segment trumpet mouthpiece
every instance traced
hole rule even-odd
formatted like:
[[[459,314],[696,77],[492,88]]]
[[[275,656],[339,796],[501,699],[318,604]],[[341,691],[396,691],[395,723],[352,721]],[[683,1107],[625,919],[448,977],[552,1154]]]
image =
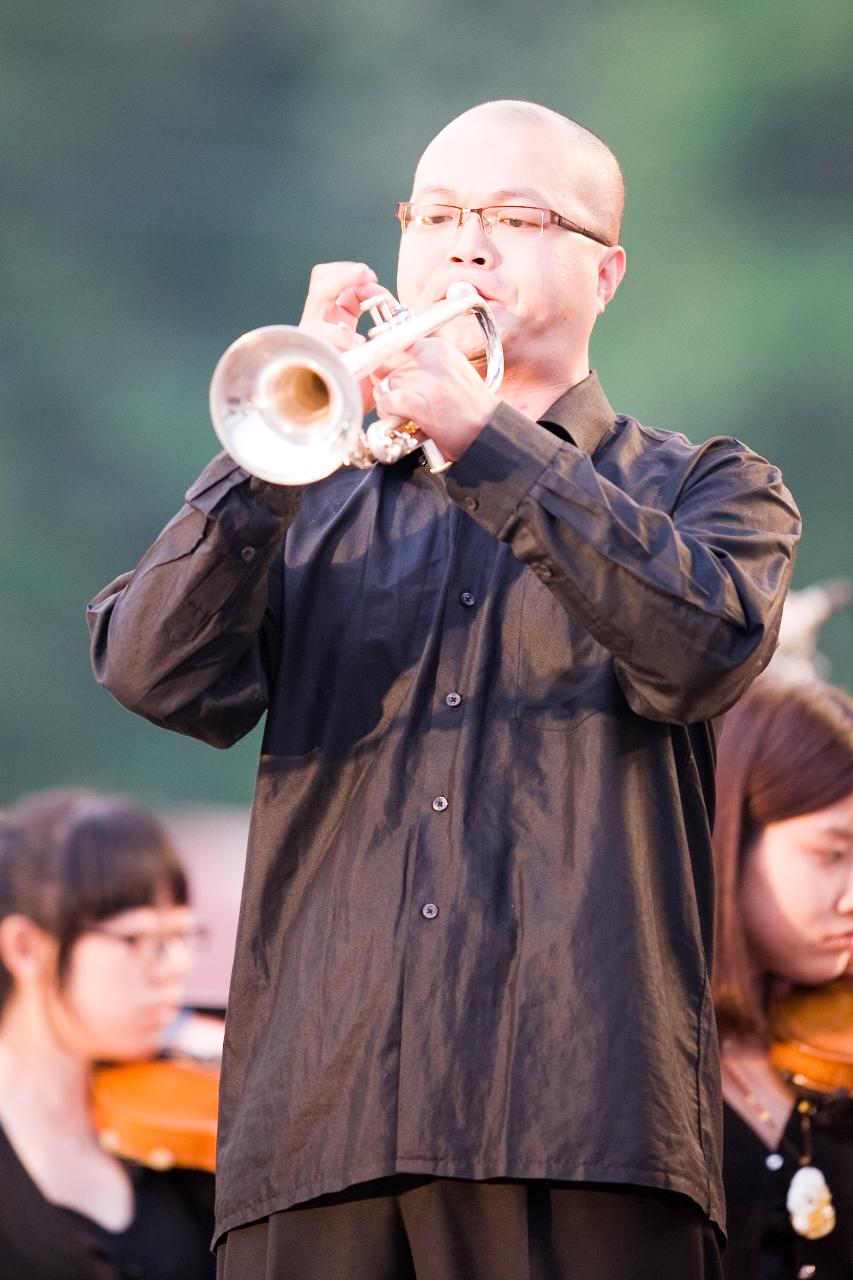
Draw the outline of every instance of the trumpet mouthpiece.
[[[457,281],[448,286],[446,296],[448,300],[474,295],[479,298],[481,296],[476,288],[470,282],[464,281]]]

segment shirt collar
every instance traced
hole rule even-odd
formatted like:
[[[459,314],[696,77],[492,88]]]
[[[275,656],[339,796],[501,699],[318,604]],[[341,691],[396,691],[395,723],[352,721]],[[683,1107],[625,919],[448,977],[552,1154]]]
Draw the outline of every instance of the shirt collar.
[[[569,389],[541,416],[540,423],[561,436],[568,438],[579,448],[592,455],[605,434],[613,427],[616,416],[608,401],[598,380],[596,371],[592,370],[584,380]]]

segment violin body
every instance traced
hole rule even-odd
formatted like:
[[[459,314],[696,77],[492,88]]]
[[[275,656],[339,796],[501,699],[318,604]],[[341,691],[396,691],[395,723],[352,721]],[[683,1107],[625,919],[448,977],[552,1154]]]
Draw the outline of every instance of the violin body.
[[[853,1095],[853,983],[845,978],[816,988],[797,988],[774,1005],[770,1013],[775,1038],[770,1050],[770,1059],[777,1071],[787,1074],[795,1086],[821,1093],[829,1093],[843,1090]]]
[[[180,1058],[102,1067],[96,1071],[93,1085],[94,1119],[102,1146],[112,1154],[162,1171],[176,1166],[215,1172],[215,1158],[219,1073],[218,1066]]]

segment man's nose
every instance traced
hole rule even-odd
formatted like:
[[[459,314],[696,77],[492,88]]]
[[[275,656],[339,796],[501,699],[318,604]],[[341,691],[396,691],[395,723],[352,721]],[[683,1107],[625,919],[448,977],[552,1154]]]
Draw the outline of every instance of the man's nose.
[[[493,240],[485,231],[482,220],[482,215],[472,210],[462,211],[460,224],[457,228],[448,255],[450,261],[458,263],[471,263],[481,266],[492,265],[495,259]]]

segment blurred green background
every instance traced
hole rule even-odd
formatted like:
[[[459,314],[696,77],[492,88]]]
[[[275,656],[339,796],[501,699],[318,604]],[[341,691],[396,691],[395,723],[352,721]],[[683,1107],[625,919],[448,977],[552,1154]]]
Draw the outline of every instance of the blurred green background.
[[[780,465],[803,510],[805,529],[795,586],[853,572],[850,507],[851,198],[853,194],[853,4],[826,0],[814,6],[759,0],[581,0],[573,5],[505,0],[361,0],[292,5],[272,0],[152,0],[141,6],[86,0],[50,7],[31,0],[5,0],[0,28],[3,417],[2,520],[2,797],[63,781],[126,789],[155,804],[249,801],[258,733],[225,754],[163,732],[122,711],[90,678],[83,606],[104,583],[136,562],[216,447],[206,408],[209,376],[224,347],[245,328],[297,320],[311,263],[338,258],[366,260],[393,285],[396,232],[392,204],[407,195],[413,164],[427,139],[453,115],[481,99],[510,96],[539,100],[581,120],[609,141],[626,170],[628,277],[594,339],[594,359],[614,408],[698,440],[717,433],[736,434]],[[828,622],[820,638],[837,681],[853,687],[850,613]]]

